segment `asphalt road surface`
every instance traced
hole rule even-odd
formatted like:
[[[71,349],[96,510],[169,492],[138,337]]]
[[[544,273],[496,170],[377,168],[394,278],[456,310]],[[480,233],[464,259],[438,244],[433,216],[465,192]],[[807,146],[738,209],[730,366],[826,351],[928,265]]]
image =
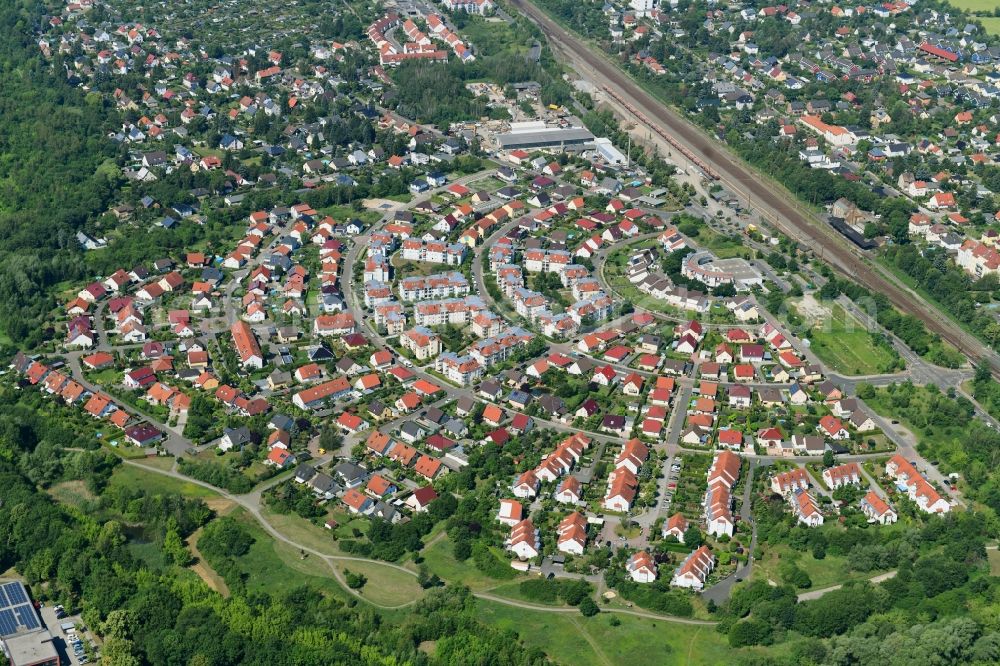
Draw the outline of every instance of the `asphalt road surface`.
[[[834,267],[871,290],[883,294],[899,309],[920,319],[930,331],[951,343],[975,362],[986,360],[1000,378],[1000,357],[975,337],[951,322],[938,310],[908,288],[892,280],[868,258],[830,227],[796,205],[791,197],[777,192],[772,183],[763,182],[748,166],[729,154],[713,139],[646,92],[635,82],[582,39],[566,30],[528,0],[512,0],[512,4],[537,24],[549,40],[551,46],[574,66],[578,72],[598,86],[614,92],[635,110],[650,120],[646,122],[633,113],[638,121],[666,131],[717,172],[719,179],[739,196],[744,197],[782,232],[813,248]]]

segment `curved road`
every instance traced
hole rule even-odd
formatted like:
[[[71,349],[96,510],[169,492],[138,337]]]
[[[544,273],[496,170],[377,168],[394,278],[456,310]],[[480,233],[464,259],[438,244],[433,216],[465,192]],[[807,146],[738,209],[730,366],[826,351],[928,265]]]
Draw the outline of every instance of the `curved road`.
[[[602,608],[600,612],[608,612],[629,615],[649,619],[660,620],[683,624],[702,626],[714,626],[718,624],[714,621],[698,620],[694,619],[660,615],[648,612],[629,609],[609,608]],[[496,596],[485,593],[473,593],[477,598],[530,610],[561,613],[579,613],[579,609],[575,607],[552,607],[529,603]]]
[[[825,260],[845,274],[875,292],[883,294],[899,309],[920,319],[932,331],[955,346],[974,361],[985,360],[1000,377],[1000,357],[975,337],[954,324],[934,306],[871,262],[830,227],[796,205],[791,195],[777,191],[773,182],[765,182],[748,166],[730,154],[718,143],[666,105],[649,94],[604,54],[600,54],[586,41],[565,29],[529,0],[511,0],[512,4],[540,27],[554,49],[560,53],[583,75],[620,96],[635,110],[631,112],[636,121],[652,126],[649,120],[638,117],[637,112],[668,132],[693,153],[714,168],[722,181],[739,196],[746,196],[758,210],[762,211],[779,230],[807,246],[818,249]]]
[[[415,603],[416,599],[397,606],[386,606],[375,603],[347,585],[340,572],[334,565],[334,561],[350,561],[370,563],[394,569],[415,577],[418,573],[393,563],[360,557],[326,554],[288,538],[269,523],[261,513],[260,506],[262,493],[272,486],[288,478],[284,476],[275,477],[261,484],[249,493],[242,495],[235,495],[215,486],[184,475],[172,469],[167,470],[142,464],[131,460],[123,460],[125,464],[203,487],[240,506],[253,516],[272,537],[302,551],[323,559],[330,568],[335,578],[344,589],[355,596],[379,608],[390,610],[406,607]],[[579,609],[572,607],[549,607],[496,596],[483,592],[477,593],[472,594],[481,599],[530,610],[561,613],[578,613]],[[626,609],[603,609],[603,611],[631,615],[644,618],[693,625],[715,626],[716,622],[661,615],[649,612]]]

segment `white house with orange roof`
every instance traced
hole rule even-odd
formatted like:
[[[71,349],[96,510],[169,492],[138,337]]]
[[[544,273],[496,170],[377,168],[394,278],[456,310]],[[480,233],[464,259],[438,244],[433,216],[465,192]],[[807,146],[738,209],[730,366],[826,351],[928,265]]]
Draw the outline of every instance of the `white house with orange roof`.
[[[626,467],[614,469],[609,478],[608,489],[603,502],[604,509],[623,513],[628,511],[637,494],[638,484],[638,478]]]
[[[716,455],[707,475],[708,486],[704,500],[704,508],[707,534],[718,536],[724,535],[732,537],[735,531],[735,521],[731,510],[732,498],[731,491],[739,476],[741,464],[741,460],[738,455],[730,451],[720,451]]]
[[[822,473],[823,480],[829,488],[834,489],[849,485],[860,485],[862,482],[862,472],[859,464],[855,462],[850,462],[845,464],[824,469]]]
[[[534,470],[527,470],[517,478],[512,486],[512,490],[514,495],[519,498],[531,498],[535,497],[540,486],[540,482]]]
[[[510,499],[500,499],[500,508],[497,515],[497,520],[502,523],[512,527],[522,520],[523,508],[519,501]]]
[[[579,511],[574,511],[565,517],[558,525],[556,531],[558,536],[557,541],[557,547],[560,552],[576,555],[583,555],[587,540],[587,520]]]
[[[992,246],[968,238],[958,250],[956,257],[956,262],[963,270],[977,278],[987,274],[997,273],[1000,269],[1000,252]]]
[[[910,499],[914,501],[922,511],[929,513],[946,513],[950,511],[951,507],[948,501],[942,497],[908,460],[897,454],[888,461],[885,468],[886,475],[894,479],[898,488],[902,491],[907,493]]]
[[[861,510],[867,517],[869,523],[878,523],[882,525],[886,525],[894,523],[898,520],[898,515],[892,507],[873,490],[868,492],[861,501],[859,506]]]
[[[824,519],[815,500],[808,491],[798,490],[790,496],[790,502],[793,510],[799,522],[809,527],[817,527],[823,524]]]
[[[560,484],[553,498],[558,502],[566,504],[578,504],[582,496],[582,487],[578,479],[571,475],[567,475]]]
[[[538,556],[541,549],[541,545],[538,531],[530,519],[524,519],[513,526],[510,537],[507,541],[507,548],[518,557],[522,561],[534,558]]]
[[[676,569],[670,583],[672,586],[698,590],[702,589],[707,578],[715,566],[715,559],[707,547],[703,545],[688,555]]]
[[[689,527],[688,521],[682,514],[678,512],[669,517],[665,524],[662,533],[664,537],[673,536],[679,543],[684,543],[684,534]]]
[[[784,496],[800,490],[807,490],[811,484],[810,477],[804,468],[796,467],[788,471],[776,474],[771,478],[771,488],[773,492]]]
[[[638,583],[651,583],[655,581],[657,577],[657,567],[655,562],[651,555],[645,551],[638,551],[630,557],[626,564],[626,568],[633,580]]]

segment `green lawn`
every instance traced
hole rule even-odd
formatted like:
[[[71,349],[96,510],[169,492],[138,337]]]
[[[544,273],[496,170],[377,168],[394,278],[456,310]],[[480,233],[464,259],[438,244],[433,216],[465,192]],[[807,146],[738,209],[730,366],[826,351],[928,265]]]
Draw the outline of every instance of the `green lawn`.
[[[176,493],[195,498],[209,498],[218,497],[218,493],[191,482],[184,481],[163,475],[153,471],[146,471],[134,465],[121,465],[115,471],[110,481],[110,485],[122,485],[132,487],[139,486],[150,492],[163,494]]]
[[[314,555],[309,555],[303,559],[298,549],[276,540],[263,530],[253,517],[240,508],[231,514],[254,538],[254,542],[247,554],[237,559],[237,565],[246,579],[247,589],[251,592],[260,591],[280,595],[288,591],[291,587],[304,584],[333,596],[345,598],[347,593],[334,578],[330,566],[322,559]],[[231,588],[233,581],[226,581]]]
[[[264,507],[261,511],[261,516],[279,532],[294,541],[324,554],[335,555],[342,554],[330,530],[317,526],[306,520],[296,515],[275,513]]]
[[[516,29],[505,22],[492,18],[485,18],[474,16],[469,16],[459,31],[463,38],[477,47],[483,53],[490,55],[496,55],[505,54],[511,57],[519,56],[527,51],[526,35],[520,35]]]
[[[215,149],[204,146],[195,146],[192,151],[202,157],[211,156],[217,157],[221,159],[224,155],[225,151],[221,149]]]
[[[1000,35],[1000,17],[977,17],[987,32],[992,35]],[[979,4],[980,0],[964,0],[963,5],[965,1],[971,4]],[[996,6],[994,3],[990,2],[989,4]],[[957,4],[955,1],[950,4]]]
[[[603,613],[589,619],[575,612],[559,613],[531,610],[483,600],[478,600],[478,618],[502,628],[515,630],[526,645],[544,650],[556,663],[574,666],[590,666],[653,664],[660,666],[676,664],[730,664],[734,654],[725,643],[725,638],[710,627],[698,627],[620,614],[612,615],[620,622],[619,626],[611,626],[612,613]]]
[[[93,371],[86,374],[87,379],[93,383],[102,386],[114,386],[122,381],[123,373],[115,368],[106,368],[99,371]]]
[[[366,210],[356,211],[352,206],[346,205],[337,205],[319,209],[318,212],[322,215],[330,215],[336,222],[345,223],[354,218],[360,219],[370,226],[382,218],[382,213],[374,210]]]
[[[80,508],[86,503],[97,499],[94,495],[88,491],[83,481],[66,481],[55,484],[48,489],[48,494],[59,503]]]
[[[896,359],[893,351],[885,346],[874,343],[871,335],[857,319],[843,309],[840,305],[834,304],[831,309],[831,315],[813,324],[808,334],[812,351],[827,365],[838,372],[851,375],[861,375],[876,374],[890,371],[895,367]]]
[[[497,178],[491,176],[490,175],[467,184],[467,187],[473,192],[484,190],[491,192],[498,190],[505,186],[505,183]]]
[[[463,562],[456,560],[452,553],[453,547],[449,538],[443,537],[421,553],[429,570],[450,584],[462,584],[474,591],[481,591],[495,587],[503,582],[487,576],[477,568],[471,558]]]
[[[383,564],[372,562],[348,561],[338,561],[334,564],[342,574],[349,570],[354,573],[364,575],[367,579],[366,584],[361,588],[360,593],[363,597],[380,606],[401,606],[417,600],[424,594],[415,576]]]
[[[762,545],[763,557],[754,561],[753,579],[770,580],[782,585],[783,581],[779,572],[779,565],[791,558],[797,566],[808,574],[812,582],[811,589],[819,589],[850,581],[867,579],[883,571],[862,572],[848,571],[846,566],[847,558],[842,556],[827,555],[823,560],[816,560],[810,552],[798,553],[784,545],[772,546]]]
[[[745,245],[739,237],[727,236],[719,233],[706,224],[699,227],[699,233],[694,242],[710,250],[720,259],[739,257],[747,259],[752,258],[752,251]]]
[[[255,541],[249,553],[237,560],[241,571],[247,576],[248,588],[277,593],[287,588],[289,581],[306,582],[324,591],[344,595],[345,591],[334,578],[332,569],[322,558],[314,554],[303,556],[299,549],[275,539],[262,528],[252,516],[241,509],[231,513],[254,537]],[[368,581],[361,591],[361,597],[370,599],[377,606],[399,606],[419,598],[423,592],[414,576],[376,562],[352,561],[338,561],[333,564],[342,574],[346,569],[365,575]],[[301,518],[264,511],[264,518],[280,532],[292,540],[323,553],[336,555],[340,552],[330,532]],[[298,573],[287,575],[274,572],[282,567]]]
[[[548,606],[554,606],[569,607],[563,601],[557,600],[554,602],[541,601],[530,597],[522,593],[520,588],[522,581],[513,581],[515,582],[506,583],[490,589],[489,594],[509,599],[528,602],[532,604]]]
[[[414,276],[425,276],[432,275],[446,271],[449,267],[439,264],[407,260],[402,259],[401,255],[397,254],[392,257],[391,262],[395,268],[398,279]]]
[[[992,12],[995,8],[1000,7],[1000,3],[996,0],[948,0],[948,3],[957,8],[965,11],[974,12]],[[980,18],[986,25],[986,20]]]
[[[168,565],[163,549],[157,544],[152,542],[129,542],[128,547],[129,551],[138,559],[142,561],[149,567],[154,570],[158,570]]]
[[[1000,576],[1000,551],[995,549],[986,550],[989,565],[990,575],[995,576]]]
[[[144,456],[140,462],[142,466],[163,470],[171,470],[175,462],[175,458],[171,456],[164,456],[152,457]]]

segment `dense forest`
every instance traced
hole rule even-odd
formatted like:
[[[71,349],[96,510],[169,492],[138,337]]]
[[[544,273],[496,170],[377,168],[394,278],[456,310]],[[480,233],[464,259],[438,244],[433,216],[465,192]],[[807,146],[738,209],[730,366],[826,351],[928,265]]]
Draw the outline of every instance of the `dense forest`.
[[[0,330],[16,343],[36,344],[46,333],[42,327],[44,315],[54,306],[50,289],[62,280],[79,278],[84,274],[81,251],[74,235],[88,219],[106,209],[116,189],[116,170],[103,167],[107,162],[113,166],[114,148],[104,137],[105,128],[114,115],[98,95],[86,95],[66,82],[61,62],[54,69],[44,62],[31,33],[41,14],[38,5],[24,0],[14,0],[0,4],[0,129]]]
[[[476,618],[475,600],[464,587],[431,590],[402,621],[390,625],[371,609],[291,582],[280,595],[236,589],[225,599],[180,568],[193,559],[183,541],[201,526],[207,526],[201,546],[210,559],[237,557],[249,547],[247,537],[227,519],[215,519],[204,501],[107,482],[119,459],[93,451],[78,451],[82,443],[67,422],[73,415],[65,406],[47,416],[40,394],[7,388],[0,393],[0,571],[14,567],[39,599],[82,611],[84,622],[104,636],[103,663],[115,666],[147,664],[368,664],[372,665],[485,663],[516,666],[547,663],[543,654],[523,648],[513,633],[491,628]],[[82,479],[91,497],[81,509],[56,503],[39,485]],[[154,545],[159,556],[152,562],[137,555],[135,540]],[[417,649],[424,641],[437,641],[433,658]]]
[[[997,578],[984,575],[985,545],[981,516],[968,512],[932,519],[923,527],[908,525],[890,530],[866,529],[863,516],[853,515],[846,530],[826,533],[799,525],[785,512],[782,499],[776,497],[756,505],[761,549],[790,545],[793,554],[782,568],[782,584],[773,586],[762,580],[736,588],[730,601],[718,612],[721,621],[716,630],[726,634],[732,647],[786,643],[784,658],[750,659],[745,663],[772,664],[989,664],[1000,658],[1000,638],[990,617],[997,595]],[[797,553],[811,552],[813,558],[844,557],[848,571],[896,570],[896,576],[880,584],[849,583],[814,600],[797,603],[796,588],[809,587],[798,579],[806,574],[793,563]]]

